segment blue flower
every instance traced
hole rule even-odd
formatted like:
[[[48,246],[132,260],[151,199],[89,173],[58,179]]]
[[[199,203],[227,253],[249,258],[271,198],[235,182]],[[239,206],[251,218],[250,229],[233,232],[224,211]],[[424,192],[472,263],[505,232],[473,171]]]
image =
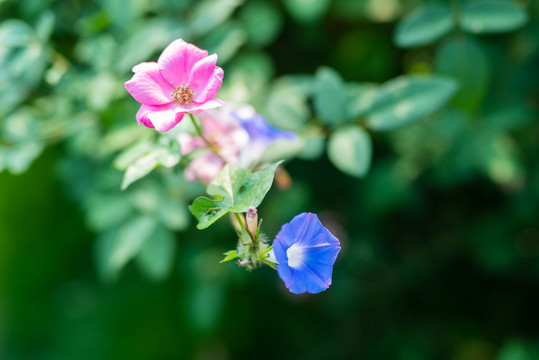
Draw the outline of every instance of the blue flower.
[[[236,112],[233,112],[232,115],[240,124],[245,129],[249,136],[249,141],[244,152],[242,152],[242,158],[241,163],[246,166],[258,161],[266,149],[278,139],[283,139],[291,141],[296,140],[297,136],[294,132],[281,130],[271,126],[263,116],[255,113],[254,109],[249,106],[245,106]]]
[[[333,265],[341,248],[339,240],[322,225],[316,214],[308,213],[302,213],[293,218],[290,222],[282,226],[273,243],[273,250],[277,264],[277,270],[281,279],[285,282],[286,287],[293,293],[297,294],[307,292],[315,294],[325,290],[331,285]]]

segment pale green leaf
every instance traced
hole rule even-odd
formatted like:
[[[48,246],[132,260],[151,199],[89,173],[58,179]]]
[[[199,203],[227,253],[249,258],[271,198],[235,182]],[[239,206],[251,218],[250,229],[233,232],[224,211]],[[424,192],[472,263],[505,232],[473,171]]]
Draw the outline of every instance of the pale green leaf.
[[[362,177],[366,175],[370,167],[372,155],[372,146],[369,134],[361,127],[354,125],[349,125],[338,129],[330,136],[328,144],[328,156],[331,162],[340,170],[347,174],[357,177]]]
[[[316,72],[314,97],[313,101],[316,114],[326,125],[336,125],[345,122],[347,119],[347,98],[348,96],[344,81],[336,71],[330,68],[322,67]]]
[[[330,0],[285,0],[284,3],[286,8],[290,14],[293,18],[300,22],[307,23],[313,22],[319,20],[323,16],[330,4]]]
[[[528,19],[527,13],[518,5],[512,1],[500,0],[483,0],[481,1],[471,2],[464,5],[461,13],[460,24],[463,29],[470,32],[479,34],[509,32],[515,30],[524,25]]]
[[[427,4],[413,11],[402,19],[397,26],[394,37],[394,40],[397,45],[404,48],[421,46],[430,44],[444,36],[453,28],[454,24],[451,10],[447,5],[437,4]]]
[[[448,103],[455,93],[458,87],[456,82],[449,78],[440,76],[402,76],[386,83],[381,87],[379,93],[369,114],[367,124],[371,129],[381,131],[391,130],[422,119],[439,110]]]

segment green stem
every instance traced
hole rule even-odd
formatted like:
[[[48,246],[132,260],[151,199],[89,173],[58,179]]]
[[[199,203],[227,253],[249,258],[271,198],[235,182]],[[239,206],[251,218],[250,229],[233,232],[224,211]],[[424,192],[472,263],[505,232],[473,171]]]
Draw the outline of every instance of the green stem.
[[[244,225],[243,220],[239,214],[234,212],[235,213],[233,213],[241,228],[243,232],[247,233],[253,242],[254,244],[255,240],[250,232],[246,230],[245,226]]]
[[[192,122],[199,137],[201,137],[204,142],[209,149],[222,160],[226,163],[227,161],[219,154],[218,150],[215,145],[210,142],[204,135],[201,128],[196,121],[193,115],[189,113],[187,113],[191,119]]]

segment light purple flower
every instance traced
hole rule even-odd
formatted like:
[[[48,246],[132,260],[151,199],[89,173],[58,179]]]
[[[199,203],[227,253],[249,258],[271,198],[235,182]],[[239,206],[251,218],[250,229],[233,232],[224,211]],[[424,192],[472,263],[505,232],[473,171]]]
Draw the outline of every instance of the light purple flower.
[[[246,130],[249,135],[249,142],[243,150],[241,156],[241,162],[243,166],[250,166],[257,162],[269,146],[279,139],[285,139],[291,141],[296,140],[297,136],[294,132],[281,130],[271,126],[263,116],[256,113],[252,107],[248,106],[244,106],[237,111],[232,113],[232,116],[238,120],[242,127]]]
[[[293,218],[290,222],[282,226],[273,243],[273,250],[277,264],[277,270],[280,277],[291,292],[297,294],[307,292],[315,294],[325,290],[332,284],[332,272],[334,263],[341,248],[339,240],[322,225],[316,214],[308,213],[302,213]]]
[[[138,123],[155,129],[160,132],[169,130],[181,121],[185,113],[197,114],[205,110],[218,107],[224,105],[222,101],[214,98],[222,84],[223,78],[223,70],[216,65],[217,57],[216,53],[208,56],[208,52],[186,42],[179,38],[168,45],[160,56],[157,62],[147,62],[136,65],[133,69],[134,74],[131,80],[125,83],[126,90],[142,105],[136,115]]]

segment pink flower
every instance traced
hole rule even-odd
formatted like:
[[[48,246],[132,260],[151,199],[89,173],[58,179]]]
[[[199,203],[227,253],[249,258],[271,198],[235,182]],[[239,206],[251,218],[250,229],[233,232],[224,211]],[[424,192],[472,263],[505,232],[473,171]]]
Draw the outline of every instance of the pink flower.
[[[225,164],[225,161],[235,166],[239,166],[239,157],[242,150],[247,144],[249,140],[249,136],[246,130],[231,116],[228,108],[222,111],[216,110],[204,112],[200,116],[202,123],[204,137],[218,149],[218,156],[212,150],[207,148],[202,138],[186,133],[179,133],[178,138],[182,155],[196,151],[200,151],[185,169],[185,175],[187,180],[192,181],[200,180],[209,184],[220,171]]]
[[[216,65],[217,58],[216,54],[208,56],[208,52],[186,42],[179,38],[168,45],[160,56],[157,62],[147,62],[136,65],[133,69],[134,74],[131,80],[125,83],[126,90],[142,105],[136,115],[138,123],[157,130],[161,132],[169,130],[181,121],[185,113],[197,114],[205,110],[218,107],[223,105],[222,101],[214,98],[222,84],[223,76],[223,70]]]

